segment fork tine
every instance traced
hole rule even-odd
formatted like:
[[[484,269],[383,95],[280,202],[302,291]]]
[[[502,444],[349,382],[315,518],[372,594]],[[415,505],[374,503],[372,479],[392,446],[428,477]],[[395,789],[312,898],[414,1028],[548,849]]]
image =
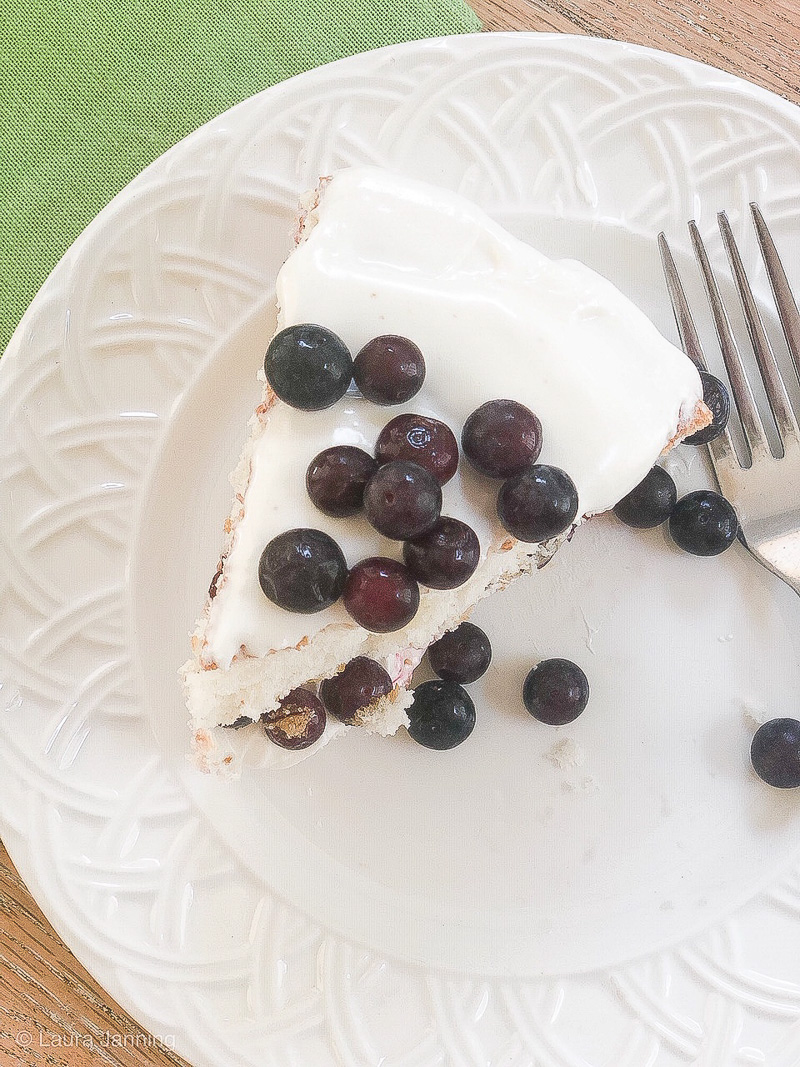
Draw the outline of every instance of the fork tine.
[[[694,323],[683,288],[665,233],[661,232],[658,236],[658,243],[661,256],[663,269],[682,348],[687,356],[701,369],[706,370],[707,366],[699,336]]]
[[[743,266],[742,260],[725,212],[720,212],[717,217],[720,230],[740,297],[748,331],[764,384],[768,401],[776,422],[784,448],[787,436],[798,437],[798,428],[784,384]]]
[[[781,261],[771,235],[760,209],[756,203],[751,203],[750,207],[759,243],[787,344],[794,363],[796,373],[800,376],[800,314]]]
[[[733,396],[742,424],[752,457],[769,454],[769,447],[764,429],[743,364],[705,247],[695,221],[689,222],[689,230],[695,256],[701,271],[721,350],[731,386]]]
[[[665,234],[661,232],[658,239],[667,287],[684,352],[691,358],[700,369],[706,370],[706,364],[700,341],[678,272]],[[727,478],[732,470],[739,466],[728,427],[726,427],[722,434],[708,444],[719,479]]]

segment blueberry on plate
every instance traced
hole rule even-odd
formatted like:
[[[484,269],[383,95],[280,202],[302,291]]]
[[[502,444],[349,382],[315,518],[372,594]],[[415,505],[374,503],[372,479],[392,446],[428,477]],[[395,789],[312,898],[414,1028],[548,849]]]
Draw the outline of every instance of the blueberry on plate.
[[[283,329],[270,342],[265,356],[264,369],[267,381],[277,396],[290,406],[307,411],[321,410],[330,407],[345,394],[352,380],[353,362],[349,351],[342,340],[330,330],[314,324],[298,324]]]
[[[765,723],[756,731],[751,746],[751,763],[756,774],[768,785],[778,788],[800,788],[800,721],[790,718],[776,718]]]
[[[441,679],[463,685],[470,684],[482,677],[491,663],[492,651],[488,636],[481,628],[471,622],[465,621],[430,645],[428,649],[428,656],[430,667]]]
[[[738,536],[738,522],[734,508],[722,495],[710,490],[697,490],[681,498],[674,507],[669,519],[669,532],[674,542],[682,549],[691,554],[702,556],[715,556],[726,550]]]
[[[677,491],[673,479],[665,469],[656,465],[648,473],[643,480],[614,507],[613,512],[622,522],[631,527],[645,529],[656,527],[668,519],[677,501]]]
[[[540,662],[529,671],[523,686],[523,701],[528,712],[541,722],[554,726],[564,725],[573,721],[583,712],[589,700],[589,685],[586,676],[580,667],[572,661],[560,658],[551,658]]]
[[[447,750],[455,747],[465,741],[472,731],[476,720],[474,704],[465,690],[458,684],[442,680],[423,682],[414,689],[412,706],[408,709],[409,725],[408,732],[413,739],[425,747],[437,750]]]

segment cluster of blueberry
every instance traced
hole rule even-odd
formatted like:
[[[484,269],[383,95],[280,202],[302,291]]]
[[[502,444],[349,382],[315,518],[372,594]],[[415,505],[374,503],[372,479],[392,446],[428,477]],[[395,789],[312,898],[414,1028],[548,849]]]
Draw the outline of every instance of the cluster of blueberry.
[[[682,549],[691,554],[703,556],[718,555],[729,547],[737,537],[739,530],[736,512],[724,496],[711,490],[699,490],[689,493],[678,499],[675,483],[667,471],[656,464],[645,477],[614,509],[614,513],[627,525],[637,528],[652,528],[667,522],[672,540]]]
[[[702,556],[717,555],[729,547],[736,538],[739,530],[737,517],[732,506],[721,494],[708,490],[699,490],[685,495],[679,501],[675,484],[667,471],[656,464],[646,476],[614,509],[614,513],[627,525],[637,528],[652,528],[668,521],[671,538],[680,548],[689,553]],[[707,444],[723,433],[731,411],[727,389],[719,379],[705,371],[701,371],[704,400],[714,416],[711,423],[684,441],[691,445]]]
[[[403,543],[403,563],[387,557],[369,557],[348,568],[340,547],[325,531],[307,528],[289,530],[273,538],[259,557],[259,582],[266,597],[284,609],[302,613],[319,612],[342,598],[345,609],[360,626],[377,634],[401,629],[413,619],[420,602],[419,585],[437,589],[456,589],[472,576],[481,558],[478,535],[463,521],[442,515],[442,488],[455,474],[459,459],[459,445],[447,424],[425,416],[404,413],[391,420],[379,434],[374,457],[354,446],[332,446],[315,456],[306,472],[306,488],[312,501],[323,514],[342,518],[362,512],[378,533]],[[308,411],[327,409],[343,397],[353,381],[365,399],[382,406],[405,403],[418,393],[425,379],[425,361],[418,347],[408,339],[390,334],[372,339],[354,358],[334,332],[314,324],[299,324],[280,331],[269,345],[264,364],[266,379],[277,396],[292,407]],[[564,532],[574,522],[578,507],[578,493],[567,473],[537,461],[542,447],[542,427],[536,415],[517,401],[501,399],[487,402],[470,415],[463,428],[460,445],[469,463],[485,476],[501,479],[496,511],[504,528],[520,541],[541,542]],[[410,714],[412,737],[431,748],[449,748],[468,737],[474,724],[474,706],[462,685],[482,675],[492,655],[487,638],[478,628],[465,624],[432,647],[432,666],[448,652],[441,680],[418,686]],[[356,723],[363,708],[392,690],[391,678],[379,663],[360,656],[320,686],[319,697],[302,688],[289,693],[278,708],[262,717],[268,736],[283,748],[298,749],[311,745],[324,731],[326,712],[349,724]],[[484,666],[473,678],[475,657],[487,656]]]
[[[429,665],[438,678],[415,686],[409,714],[409,735],[422,746],[437,750],[453,749],[469,737],[476,723],[475,705],[465,687],[482,677],[491,663],[492,651],[488,636],[479,626],[465,620],[454,630],[446,633],[427,649]],[[322,681],[318,696],[302,687],[292,691],[275,710],[261,717],[267,734],[279,746],[289,749],[305,749],[319,738],[324,730],[328,713],[350,726],[359,724],[359,712],[375,700],[392,692],[391,678],[380,664],[366,657],[358,657],[350,661],[335,677]],[[539,662],[528,673],[523,688],[523,703],[532,716],[547,725],[560,726],[573,721],[585,708],[589,697],[588,681],[582,669],[569,660],[552,658]]]
[[[686,552],[702,556],[714,556],[726,550],[740,534],[736,515],[732,506],[721,494],[708,490],[697,490],[678,499],[674,481],[662,467],[654,466],[642,482],[615,507],[614,512],[625,524],[638,528],[652,528],[666,521],[673,541]],[[755,733],[751,746],[751,763],[757,775],[769,785],[779,788],[800,788],[800,721],[787,717],[765,722]],[[724,431],[730,414],[730,399],[724,384],[709,372],[701,371],[705,402],[712,412],[713,423],[686,439],[685,443],[696,445],[708,444]]]
[[[414,691],[414,700],[409,711],[409,734],[417,741],[427,747],[441,750],[455,747],[469,736],[475,724],[475,709],[472,700],[464,687],[480,678],[490,666],[492,654],[489,638],[481,628],[470,622],[463,622],[456,629],[445,634],[428,648],[428,663],[440,680],[421,683]],[[541,722],[555,726],[571,723],[586,707],[589,696],[588,680],[581,668],[569,660],[552,658],[539,662],[528,673],[523,686],[523,703],[530,714]]]
[[[488,669],[492,656],[491,644],[485,632],[473,623],[463,622],[456,629],[445,634],[428,648],[428,661],[438,680],[423,682],[415,688],[413,702],[409,710],[409,732],[412,738],[426,747],[438,750],[450,749],[463,742],[472,732],[476,720],[475,705],[464,686],[478,680]]]
[[[418,583],[432,588],[455,589],[472,575],[480,559],[479,539],[467,524],[441,515],[442,487],[456,474],[459,446],[449,426],[425,416],[405,413],[391,420],[379,435],[374,457],[353,446],[334,446],[323,451],[310,463],[305,481],[310,498],[322,513],[340,518],[364,511],[369,522],[383,535],[403,542],[403,563],[380,557],[367,558],[348,571],[342,552],[329,535],[313,529],[292,530],[273,539],[262,554],[258,574],[265,594],[279,606],[298,612],[318,612],[341,597],[353,620],[376,633],[402,628],[413,618],[419,603]],[[266,377],[276,394],[289,405],[309,411],[329,407],[343,396],[353,380],[365,399],[380,405],[402,404],[418,393],[426,374],[421,351],[408,339],[389,335],[371,340],[354,360],[337,335],[318,326],[300,325],[280,332],[270,346],[265,362]],[[576,488],[563,470],[536,463],[542,444],[541,425],[531,410],[511,400],[494,400],[477,409],[465,423],[460,444],[469,462],[485,476],[503,479],[496,510],[503,526],[519,540],[538,542],[563,532],[573,523],[578,505]],[[475,705],[464,687],[484,675],[491,661],[490,640],[480,628],[467,621],[429,647],[428,660],[438,679],[417,685],[409,712],[409,735],[430,749],[450,749],[467,739],[475,724]],[[705,489],[678,498],[674,480],[657,465],[614,509],[619,519],[635,528],[651,528],[668,521],[671,537],[680,548],[695,555],[714,556],[727,549],[739,533],[735,510],[722,495]],[[267,734],[276,744],[289,749],[307,748],[323,734],[327,713],[348,724],[359,723],[362,710],[392,690],[392,679],[380,663],[359,656],[320,686],[319,695],[300,687],[285,697],[277,709],[261,717]],[[547,659],[532,667],[524,681],[523,703],[532,716],[551,726],[572,722],[586,707],[590,686],[581,668],[567,659]],[[774,787],[800,786],[800,721],[778,718],[761,726],[753,740],[750,759],[757,774]],[[704,398],[713,415],[712,423],[686,440],[691,445],[707,444],[724,431],[731,410],[727,389],[717,378],[701,370]]]
[[[354,446],[333,446],[316,455],[307,469],[306,486],[311,499],[323,514],[341,517],[363,511],[370,524],[385,537],[403,542],[403,561],[373,556],[348,568],[341,549],[330,535],[315,529],[294,529],[278,535],[264,548],[259,565],[259,581],[266,596],[283,609],[306,613],[324,610],[341,597],[347,612],[364,629],[381,633],[402,629],[413,619],[419,604],[419,584],[436,589],[455,589],[469,579],[480,561],[479,538],[467,524],[442,514],[442,488],[456,473],[460,448],[450,428],[436,419],[405,413],[391,420],[379,434],[374,457]],[[330,329],[304,323],[281,331],[270,344],[265,360],[265,376],[279,399],[303,411],[328,408],[345,394],[352,379],[366,399],[381,405],[402,404],[418,393],[425,378],[425,360],[416,345],[404,337],[384,336],[371,340],[353,360],[344,344]],[[468,461],[482,474],[503,480],[497,498],[497,512],[503,527],[520,540],[539,543],[569,528],[578,510],[578,495],[570,477],[556,467],[536,463],[542,444],[541,424],[534,413],[514,400],[491,400],[471,414],[464,425],[460,444]]]
[[[291,750],[306,749],[320,738],[325,728],[328,713],[343,722],[352,725],[359,723],[359,713],[372,702],[390,693],[394,685],[387,671],[376,661],[363,656],[352,659],[340,673],[322,683],[318,695],[302,687],[292,691],[282,700],[277,708],[262,715],[261,719],[268,737],[279,746]]]

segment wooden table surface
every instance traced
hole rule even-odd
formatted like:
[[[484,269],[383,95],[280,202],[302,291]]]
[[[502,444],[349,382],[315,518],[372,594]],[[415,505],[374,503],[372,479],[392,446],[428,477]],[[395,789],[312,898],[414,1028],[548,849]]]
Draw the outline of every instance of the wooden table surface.
[[[53,931],[21,882],[5,850],[0,846],[0,1067],[20,1064],[55,1067],[85,1067],[100,1063],[116,1067],[161,1067],[185,1063],[178,1056],[153,1041],[86,973]],[[516,30],[580,33],[628,41],[695,58],[740,75],[800,104],[800,0],[642,0],[471,0],[487,31]]]

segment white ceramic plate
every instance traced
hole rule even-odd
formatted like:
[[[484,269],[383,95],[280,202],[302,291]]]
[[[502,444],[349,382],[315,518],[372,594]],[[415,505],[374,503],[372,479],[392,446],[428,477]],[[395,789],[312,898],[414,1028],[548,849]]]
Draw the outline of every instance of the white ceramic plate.
[[[289,249],[295,200],[324,173],[352,163],[375,162],[463,191],[515,232],[551,253],[577,255],[611,277],[671,334],[654,235],[665,228],[687,270],[686,219],[696,217],[716,257],[715,211],[727,207],[749,263],[758,263],[745,206],[759,200],[800,289],[800,111],[775,96],[714,70],[654,52],[582,37],[495,35],[435,40],[382,50],[322,68],[244,102],[177,146],[134,181],[81,236],[38,295],[1,363],[2,411],[2,834],[16,865],[60,934],[115,999],[199,1067],[434,1067],[654,1067],[800,1064],[800,797],[768,789],[751,774],[747,753],[755,722],[800,708],[800,600],[736,547],[716,560],[681,556],[659,531],[639,535],[606,518],[590,522],[544,571],[482,606],[476,617],[494,639],[495,663],[475,692],[480,722],[468,744],[447,754],[358,734],[285,773],[220,784],[189,771],[177,669],[217,556],[231,470],[258,390],[254,376],[273,324],[272,279]],[[518,697],[525,670],[542,655],[567,655],[583,665],[593,686],[590,709],[571,727],[551,731],[528,718]],[[682,492],[708,481],[701,454],[683,447],[668,461]]]

